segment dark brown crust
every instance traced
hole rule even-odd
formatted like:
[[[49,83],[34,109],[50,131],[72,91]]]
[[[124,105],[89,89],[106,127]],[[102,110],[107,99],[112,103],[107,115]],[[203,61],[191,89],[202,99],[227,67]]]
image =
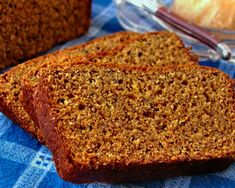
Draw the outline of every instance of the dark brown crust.
[[[8,0],[2,0],[0,4],[0,15],[1,19],[0,36],[0,70],[10,65],[17,64],[19,59],[25,59],[34,57],[37,53],[48,50],[58,43],[70,40],[87,32],[90,24],[91,6],[91,0],[81,0],[83,1],[71,0],[66,1],[61,0],[53,1],[55,0],[46,1],[42,0],[34,1],[26,1],[20,0],[16,1]]]
[[[59,174],[64,180],[79,183],[87,183],[96,181],[103,182],[119,182],[136,181],[149,180],[159,178],[167,178],[182,175],[189,175],[213,172],[216,171],[220,171],[228,167],[235,160],[235,152],[230,155],[220,156],[220,158],[194,159],[179,159],[176,161],[164,161],[160,163],[156,161],[157,162],[143,164],[138,162],[126,165],[122,164],[109,164],[106,166],[100,166],[97,170],[89,166],[85,166],[81,164],[77,164],[73,161],[67,148],[65,145],[66,141],[62,139],[56,130],[56,115],[52,112],[53,105],[51,102],[50,90],[47,84],[45,77],[41,75],[39,84],[35,95],[34,102],[37,107],[36,111],[40,126],[46,139],[46,143],[52,151],[54,160]],[[185,66],[174,66],[166,68],[149,69],[145,67],[136,67],[125,65],[121,65],[107,64],[103,65],[96,64],[97,68],[101,67],[121,69],[125,71],[131,70],[135,70],[151,72],[156,71],[165,72],[163,71],[183,69],[186,71],[192,69],[208,69],[212,72],[215,73],[223,74],[230,83],[229,87],[234,90],[232,82],[227,75],[224,74],[215,69],[207,67],[191,66],[183,65]],[[89,70],[89,66],[94,66],[89,63],[79,63],[72,66],[86,66]],[[54,68],[70,69],[68,65],[66,67],[56,66]]]

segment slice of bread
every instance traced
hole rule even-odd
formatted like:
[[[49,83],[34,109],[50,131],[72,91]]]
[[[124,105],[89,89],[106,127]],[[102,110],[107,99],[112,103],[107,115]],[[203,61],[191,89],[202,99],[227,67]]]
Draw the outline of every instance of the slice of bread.
[[[126,35],[125,40],[123,40],[123,36],[118,40],[120,44],[122,38],[122,45],[118,46],[112,50],[106,49],[102,50],[103,53],[95,54],[86,53],[86,56],[83,56],[83,60],[86,61],[109,63],[111,62],[119,64],[123,64],[144,65],[151,67],[160,66],[167,66],[175,64],[198,64],[198,57],[190,52],[190,49],[185,47],[183,43],[180,38],[173,33],[169,32],[154,32],[152,33],[147,33],[140,35],[135,34],[131,34],[131,37]],[[70,53],[70,58],[65,58],[59,59],[56,57],[48,61],[51,63],[44,63],[41,65],[37,66],[26,74],[23,76],[21,88],[22,86],[21,102],[23,103],[26,110],[30,115],[31,117],[36,118],[34,110],[36,107],[33,106],[33,97],[35,89],[38,84],[38,76],[42,70],[48,68],[55,63],[66,64],[73,62],[81,61],[81,57],[74,53]],[[104,46],[109,46],[116,43],[113,41],[111,41],[107,38],[106,42],[109,44]],[[92,51],[89,44],[87,49],[86,47],[82,52],[86,52],[89,48],[89,52]],[[96,43],[96,46],[90,45],[96,50],[101,43]],[[37,123],[37,118],[33,120]]]
[[[66,59],[74,58],[74,57],[93,53],[100,52],[104,50],[111,50],[122,43],[139,34],[135,33],[129,32],[120,32],[115,34],[110,35],[93,40],[87,43],[50,54],[31,60],[27,62],[14,67],[2,75],[0,77],[0,110],[23,128],[30,133],[38,138],[42,143],[44,140],[40,131],[24,108],[22,104],[19,99],[19,97],[21,90],[20,84],[23,78],[23,76],[36,67],[42,64],[50,64],[55,62],[57,63]],[[25,93],[26,99],[25,106],[27,106],[30,101],[30,96],[27,92]]]
[[[234,82],[225,74],[216,69],[194,65],[189,65],[160,68],[150,68],[126,65],[90,63],[77,62],[72,64],[52,66],[48,69],[44,69],[39,78],[39,84],[36,90],[34,101],[36,107],[36,113],[48,146],[52,151],[58,172],[63,179],[78,183],[84,183],[97,181],[110,182],[136,181],[199,173],[206,173],[223,169],[232,163],[235,158],[235,103]]]

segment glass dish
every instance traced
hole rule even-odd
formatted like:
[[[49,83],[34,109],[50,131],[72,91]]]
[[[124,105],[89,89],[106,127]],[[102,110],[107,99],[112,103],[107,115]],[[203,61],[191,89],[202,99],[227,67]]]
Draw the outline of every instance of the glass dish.
[[[126,30],[138,32],[155,31],[163,30],[167,30],[175,32],[182,38],[186,45],[192,46],[194,53],[198,54],[201,58],[215,60],[219,60],[220,56],[213,50],[209,49],[208,47],[196,40],[188,36],[173,28],[167,24],[163,22],[154,16],[144,11],[129,4],[124,0],[115,0],[117,7],[117,16],[120,23]],[[224,42],[230,46],[230,48],[235,50],[235,31],[230,30],[210,29],[205,29],[212,33],[223,42]],[[170,8],[174,0],[158,0],[159,4],[166,6]]]

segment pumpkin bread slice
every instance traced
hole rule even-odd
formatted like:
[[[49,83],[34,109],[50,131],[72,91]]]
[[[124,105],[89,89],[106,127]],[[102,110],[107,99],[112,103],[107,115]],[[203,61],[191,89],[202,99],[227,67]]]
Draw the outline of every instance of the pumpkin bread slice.
[[[97,182],[114,182],[135,181],[191,174],[206,173],[224,169],[234,161],[235,157],[235,102],[234,83],[227,75],[213,68],[191,65],[177,66],[162,68],[150,68],[136,66],[112,64],[86,63],[78,62],[68,65],[55,65],[41,72],[34,100],[37,117],[48,147],[51,149],[58,173],[65,180],[80,183]]]

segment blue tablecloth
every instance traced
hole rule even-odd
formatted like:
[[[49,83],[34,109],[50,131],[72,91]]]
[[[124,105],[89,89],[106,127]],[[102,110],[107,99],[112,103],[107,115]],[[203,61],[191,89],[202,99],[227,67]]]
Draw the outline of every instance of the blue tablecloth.
[[[69,187],[115,187],[119,188],[130,187],[182,187],[180,188],[189,187],[235,187],[235,164],[231,165],[228,169],[223,172],[205,175],[189,177],[178,177],[163,181],[158,180],[149,182],[136,183],[118,184],[113,185],[100,183],[94,184],[77,185],[63,181],[57,174],[54,164],[51,159],[51,154],[46,147],[37,142],[37,140],[33,138],[28,134],[16,125],[9,119],[0,112],[0,188],[6,188],[11,187],[28,188],[37,187],[46,188]],[[116,19],[116,12],[115,5],[109,0],[101,1],[103,0],[93,0],[92,23],[88,34],[80,38],[68,42],[61,46],[56,47],[55,49],[68,47],[100,36],[118,31],[123,30]],[[235,77],[235,70],[234,65],[230,65],[224,62],[219,62],[213,63],[209,61],[205,61],[200,64],[217,67],[227,73],[232,77]]]

